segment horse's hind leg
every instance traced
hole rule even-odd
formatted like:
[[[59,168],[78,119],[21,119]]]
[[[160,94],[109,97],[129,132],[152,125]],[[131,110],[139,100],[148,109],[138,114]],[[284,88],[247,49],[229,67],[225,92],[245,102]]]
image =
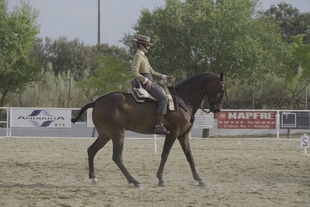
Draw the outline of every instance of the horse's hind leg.
[[[178,138],[179,141],[186,157],[188,162],[189,162],[193,176],[194,180],[197,180],[199,182],[199,186],[206,187],[207,185],[199,176],[196,170],[195,164],[192,153],[190,146],[189,138],[188,134],[185,134],[179,137]]]
[[[126,168],[123,163],[122,156],[124,140],[124,136],[117,136],[116,135],[117,139],[113,139],[113,156],[112,158],[113,160],[122,172],[128,181],[129,183],[133,183],[134,185],[134,187],[142,188],[141,184],[133,178]]]
[[[92,179],[94,184],[97,184],[97,180],[95,176],[94,169],[94,158],[96,154],[110,139],[108,135],[104,134],[102,136],[102,134],[98,136],[98,137],[95,141],[87,150],[88,154],[89,172],[89,178]]]

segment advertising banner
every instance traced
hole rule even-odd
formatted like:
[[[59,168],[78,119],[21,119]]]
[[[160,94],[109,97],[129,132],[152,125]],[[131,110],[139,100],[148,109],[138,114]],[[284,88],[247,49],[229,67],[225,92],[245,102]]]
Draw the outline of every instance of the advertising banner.
[[[10,121],[11,127],[29,127],[50,128],[71,128],[71,110],[69,109],[51,108],[25,108],[11,107],[10,110]]]
[[[211,112],[208,114],[204,112],[200,109],[199,108],[195,115],[195,120],[193,126],[193,128],[200,129],[211,129],[213,127],[214,121],[214,116],[212,112]]]
[[[276,127],[276,112],[274,111],[222,111],[218,113],[218,128],[221,129],[275,129]]]
[[[309,112],[302,112],[292,111],[290,112],[280,112],[280,128],[283,129],[309,129]]]

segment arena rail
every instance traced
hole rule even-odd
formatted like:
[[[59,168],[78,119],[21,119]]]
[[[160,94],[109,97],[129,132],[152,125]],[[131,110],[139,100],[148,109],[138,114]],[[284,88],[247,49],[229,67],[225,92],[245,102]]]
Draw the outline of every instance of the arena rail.
[[[89,124],[91,118],[88,113],[85,113],[87,121],[78,122],[75,124],[71,124],[72,111],[80,110],[80,108],[53,108],[7,107],[0,107],[0,110],[5,112],[4,120],[0,120],[0,137],[4,136],[9,137],[78,137],[90,138],[95,136],[95,131],[91,124]],[[194,124],[192,134],[195,130],[196,134],[194,137],[200,137],[197,132],[200,130],[205,129],[204,121],[212,122],[210,129],[213,135],[235,135],[237,134],[244,135],[255,130],[259,130],[258,134],[263,133],[262,129],[276,135],[278,140],[280,136],[280,129],[282,134],[287,129],[291,129],[298,130],[298,133],[309,133],[309,114],[310,110],[246,110],[239,109],[237,110],[232,109],[224,109],[217,115],[217,119],[204,118],[204,115],[199,112]],[[62,121],[58,123],[56,120],[49,120],[49,117],[57,117]],[[21,124],[27,123],[29,125],[20,125],[16,120],[21,121],[25,121]],[[126,135],[134,137],[136,134],[132,135],[129,131]],[[38,118],[29,118],[29,116],[36,117]],[[43,119],[42,123],[41,121],[37,119]],[[150,138],[153,136],[146,136],[146,137]],[[156,135],[154,139],[156,143]],[[233,129],[240,129],[234,131]]]
[[[0,124],[5,124],[6,132],[6,137],[10,137],[11,135],[11,131],[9,125],[9,107],[0,107],[0,113],[3,109],[6,110],[6,117],[5,115],[6,119],[4,121],[0,120]]]

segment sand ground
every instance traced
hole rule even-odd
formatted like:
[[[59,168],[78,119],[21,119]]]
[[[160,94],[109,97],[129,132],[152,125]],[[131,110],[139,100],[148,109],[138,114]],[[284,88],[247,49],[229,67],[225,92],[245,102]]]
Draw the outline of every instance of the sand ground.
[[[191,139],[191,145],[199,175],[208,183],[209,187],[203,188],[198,186],[198,182],[194,181],[188,164],[179,144],[176,142],[173,147],[164,170],[164,179],[169,187],[165,188],[157,186],[156,172],[159,165],[163,143],[163,139],[157,139],[158,153],[154,153],[154,141],[150,139],[126,139],[123,156],[125,166],[129,171],[142,185],[143,189],[135,188],[129,184],[112,160],[112,144],[108,143],[95,157],[95,171],[100,185],[94,186],[88,178],[88,168],[86,150],[95,139],[47,138],[0,138],[0,206],[15,207],[52,207],[56,206],[69,207],[95,206],[114,207],[140,207],[175,206],[180,207],[203,206],[239,206],[243,207],[266,206],[288,206],[293,207],[310,206],[310,148],[307,156],[300,147],[299,140],[277,140],[273,138],[248,139],[244,138],[221,138]]]

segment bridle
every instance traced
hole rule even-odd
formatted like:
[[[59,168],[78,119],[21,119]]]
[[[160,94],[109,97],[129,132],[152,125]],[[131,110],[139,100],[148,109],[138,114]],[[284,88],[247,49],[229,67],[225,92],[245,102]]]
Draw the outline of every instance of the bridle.
[[[228,100],[228,97],[226,89],[225,91],[226,87],[226,82],[222,81],[220,81],[219,85],[222,86],[221,91],[217,93],[216,98],[215,96],[215,101],[214,101],[209,105],[222,104],[222,102],[224,94],[225,93],[226,100]]]
[[[210,108],[212,107],[217,104],[221,104],[222,102],[223,97],[224,93],[226,94],[226,98],[228,101],[228,96],[226,90],[225,91],[226,86],[226,82],[222,81],[220,81],[219,84],[219,86],[223,86],[221,91],[216,94],[215,102],[214,100],[211,104],[210,102]],[[196,106],[204,112],[208,114],[211,112],[211,109],[208,110],[210,111],[207,111],[200,106],[200,105],[196,103],[189,97],[188,96],[185,92],[180,89],[180,87],[176,86],[174,80],[173,88],[174,86],[174,92],[176,95],[176,88],[189,100]],[[194,121],[194,117],[184,105],[176,100],[176,101],[180,106],[182,108],[191,115],[192,120]]]

